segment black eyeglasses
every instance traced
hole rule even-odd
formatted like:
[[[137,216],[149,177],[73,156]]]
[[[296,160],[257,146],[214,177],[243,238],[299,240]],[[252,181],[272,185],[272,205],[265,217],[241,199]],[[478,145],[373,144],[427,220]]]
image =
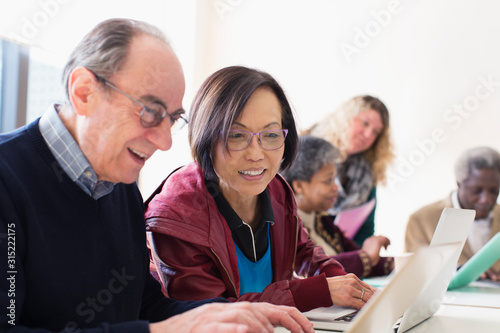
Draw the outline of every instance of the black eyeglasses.
[[[142,108],[140,115],[141,125],[146,128],[154,127],[160,124],[164,118],[168,116],[170,120],[171,134],[174,134],[183,128],[188,122],[186,118],[182,114],[186,113],[182,109],[170,114],[166,110],[162,105],[156,104],[148,106],[134,98],[120,89],[112,83],[106,79],[96,74],[91,71],[99,82],[101,82],[105,84],[137,104]]]
[[[255,133],[243,130],[227,130],[227,148],[232,151],[240,151],[245,149],[249,146],[253,136],[257,135],[259,140],[258,141],[264,150],[276,150],[282,147],[285,141],[288,131],[287,129],[275,129],[271,130],[268,130],[257,133]]]

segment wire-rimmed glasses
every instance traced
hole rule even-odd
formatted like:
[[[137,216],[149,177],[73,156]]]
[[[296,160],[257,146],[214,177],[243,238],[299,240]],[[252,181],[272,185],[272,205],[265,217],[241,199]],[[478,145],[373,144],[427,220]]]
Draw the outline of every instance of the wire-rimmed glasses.
[[[154,127],[160,124],[162,120],[168,116],[170,121],[171,134],[174,134],[180,130],[188,123],[186,118],[182,115],[186,112],[181,109],[171,114],[168,113],[164,106],[156,103],[148,106],[134,98],[120,89],[115,85],[106,79],[92,72],[97,80],[105,84],[119,93],[126,97],[133,102],[137,104],[142,107],[140,114],[141,125],[146,128]]]

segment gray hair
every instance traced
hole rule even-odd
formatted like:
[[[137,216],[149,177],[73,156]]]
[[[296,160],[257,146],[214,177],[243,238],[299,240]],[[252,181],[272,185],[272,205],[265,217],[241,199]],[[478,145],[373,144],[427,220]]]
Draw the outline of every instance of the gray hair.
[[[168,45],[170,44],[161,30],[150,24],[140,21],[129,19],[110,19],[102,22],[96,26],[88,33],[84,37],[71,53],[63,71],[62,78],[66,97],[69,101],[68,83],[71,72],[78,67],[84,67],[90,70],[94,73],[106,79],[117,73],[125,61],[129,50],[129,46],[133,38],[143,34],[153,36]]]
[[[455,164],[455,170],[456,182],[461,183],[467,179],[473,169],[481,170],[484,169],[496,169],[500,174],[500,154],[495,150],[491,148],[487,147],[477,147],[467,150],[460,155]]]
[[[341,155],[339,150],[329,142],[321,138],[310,136],[303,136],[299,138],[298,153],[294,162],[288,170],[282,174],[288,183],[291,185],[293,180],[297,180],[310,181],[317,172],[326,165],[332,163],[338,163]]]

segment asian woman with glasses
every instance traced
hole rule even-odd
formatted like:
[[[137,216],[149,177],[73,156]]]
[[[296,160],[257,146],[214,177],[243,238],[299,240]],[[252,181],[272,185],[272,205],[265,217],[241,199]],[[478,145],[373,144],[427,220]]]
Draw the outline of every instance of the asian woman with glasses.
[[[194,162],[173,172],[147,201],[146,217],[153,272],[162,283],[166,295],[181,300],[192,300],[221,296],[231,301],[256,301],[295,306],[302,312],[318,307],[336,305],[361,308],[375,291],[352,274],[346,274],[340,264],[326,255],[323,250],[311,241],[297,213],[293,192],[278,171],[287,169],[293,162],[297,147],[298,138],[292,110],[280,85],[267,73],[239,66],[220,69],[206,80],[195,97],[189,117],[189,139]]]

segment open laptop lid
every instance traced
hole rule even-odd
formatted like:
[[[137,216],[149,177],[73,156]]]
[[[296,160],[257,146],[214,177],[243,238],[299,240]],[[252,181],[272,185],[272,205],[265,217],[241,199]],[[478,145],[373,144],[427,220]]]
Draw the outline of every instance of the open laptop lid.
[[[316,329],[335,331],[358,332],[368,333],[372,332],[376,333],[391,332],[393,326],[396,320],[400,318],[406,310],[421,292],[435,277],[446,263],[451,260],[455,252],[461,244],[456,243],[430,247],[420,248],[397,273],[392,273],[394,276],[383,290],[379,289],[365,305],[350,323],[345,323],[333,322],[326,320],[310,319]]]
[[[440,273],[443,266],[447,265],[454,259],[454,255],[460,246],[459,242],[428,247],[420,248],[392,279],[384,289],[380,291],[379,296],[371,298],[355,318],[347,332],[352,333],[374,333],[393,332],[393,326],[397,319],[399,319],[426,287],[435,280],[436,276]]]
[[[423,321],[432,316],[439,308],[450,281],[456,269],[457,263],[475,217],[475,211],[471,210],[451,208],[444,208],[430,244],[431,247],[448,243],[458,243],[460,247],[457,247],[450,260],[446,263],[428,286],[417,298],[404,314],[399,326],[398,332],[404,332]]]
[[[448,287],[449,290],[464,286],[476,280],[500,258],[500,231],[492,238],[477,252],[460,268],[452,279]]]

